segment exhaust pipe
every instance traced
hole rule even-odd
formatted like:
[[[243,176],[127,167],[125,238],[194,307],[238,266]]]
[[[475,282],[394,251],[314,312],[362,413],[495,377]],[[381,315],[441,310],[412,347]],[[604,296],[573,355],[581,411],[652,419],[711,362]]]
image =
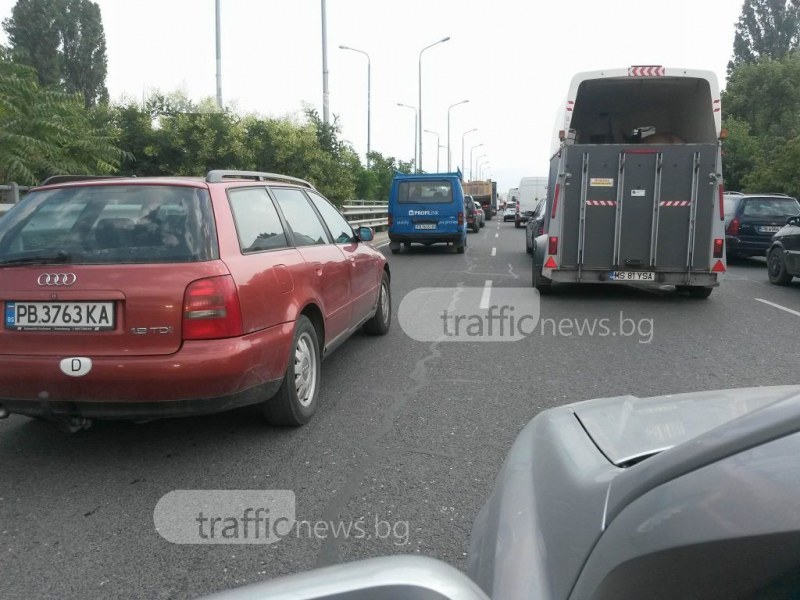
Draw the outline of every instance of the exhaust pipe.
[[[56,421],[60,430],[67,433],[75,433],[81,430],[88,429],[92,426],[92,420],[81,417],[58,417]]]
[[[4,419],[9,417],[9,413],[7,409],[0,405],[0,419]]]

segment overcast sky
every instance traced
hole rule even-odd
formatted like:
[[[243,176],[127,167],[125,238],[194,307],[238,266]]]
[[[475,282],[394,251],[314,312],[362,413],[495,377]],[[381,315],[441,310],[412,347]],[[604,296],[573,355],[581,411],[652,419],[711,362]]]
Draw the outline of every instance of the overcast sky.
[[[468,98],[469,103],[451,110],[452,167],[461,166],[462,133],[476,127],[480,131],[467,135],[467,164],[470,145],[484,144],[472,153],[489,161],[487,170],[504,193],[524,176],[546,175],[553,121],[573,75],[580,71],[648,64],[705,69],[716,71],[722,88],[742,0],[572,0],[568,2],[529,0],[327,0],[330,101],[331,115],[338,115],[344,136],[363,157],[367,135],[366,57],[338,48],[342,44],[369,52],[372,64],[372,150],[411,161],[414,149],[414,111],[395,106],[399,103],[418,104],[418,58],[420,49],[448,35],[452,38],[423,54],[423,127],[438,133],[442,146],[447,144],[447,106]],[[320,0],[222,0],[222,64],[224,101],[241,111],[276,116],[299,113],[305,103],[322,111],[322,60]],[[215,95],[215,0],[96,0],[101,7],[108,48],[108,86],[113,101],[125,96],[140,98],[145,89],[184,89],[193,100]],[[436,170],[436,137],[424,134],[424,169]],[[16,0],[0,0],[0,15],[7,18]],[[440,169],[447,168],[446,149],[442,149]]]

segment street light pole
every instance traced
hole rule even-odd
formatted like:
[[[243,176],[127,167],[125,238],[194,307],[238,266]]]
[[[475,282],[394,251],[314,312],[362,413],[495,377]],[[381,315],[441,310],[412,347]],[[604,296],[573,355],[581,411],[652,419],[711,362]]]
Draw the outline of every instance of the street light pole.
[[[447,171],[451,173],[451,158],[450,125],[450,112],[452,108],[469,102],[468,99],[456,103],[449,106],[447,112]]]
[[[465,138],[467,134],[478,131],[479,129],[475,128],[465,132],[462,136],[462,147],[461,162],[462,178],[466,170],[465,167]]]
[[[438,149],[440,140],[440,138],[439,134],[430,130],[424,130],[425,133],[428,133],[436,136],[437,140],[437,162],[436,173],[440,172],[439,158],[439,154],[440,154]]]
[[[339,45],[339,49],[348,50],[362,54],[367,58],[368,69],[367,70],[367,144],[366,163],[368,169],[370,164],[371,140],[371,61],[367,52],[354,48],[343,45]]]
[[[417,155],[418,143],[417,139],[418,133],[418,112],[416,107],[401,103],[397,103],[397,106],[404,107],[408,108],[413,110],[415,115],[414,132],[414,170],[418,173],[417,162]]]
[[[418,163],[419,161],[418,170],[419,172],[422,168],[422,134],[423,130],[422,117],[422,56],[425,51],[432,47],[445,42],[451,38],[449,36],[441,39],[423,48],[419,53],[418,70],[418,122],[419,140]]]
[[[491,164],[490,160],[485,162],[481,164],[479,168],[479,180],[484,180],[485,173],[484,168],[488,168]]]
[[[329,95],[328,75],[327,36],[326,4],[326,0],[321,0],[321,24],[322,46],[322,70],[323,86],[323,121],[326,125],[330,123],[329,106]]]
[[[216,0],[215,12],[216,14],[216,98],[219,109],[223,109],[222,90],[221,56],[221,9],[220,4],[221,0]]]
[[[470,161],[469,180],[471,181],[472,179],[473,171],[472,167],[474,163],[473,162],[473,155],[474,149],[480,147],[484,145],[485,144],[481,143],[471,147],[470,154]]]
[[[484,154],[477,157],[476,156],[475,162],[474,171],[477,175],[478,168],[477,168],[481,158],[483,158],[487,156],[488,155]],[[472,164],[470,172],[471,174],[471,180],[473,171]]]

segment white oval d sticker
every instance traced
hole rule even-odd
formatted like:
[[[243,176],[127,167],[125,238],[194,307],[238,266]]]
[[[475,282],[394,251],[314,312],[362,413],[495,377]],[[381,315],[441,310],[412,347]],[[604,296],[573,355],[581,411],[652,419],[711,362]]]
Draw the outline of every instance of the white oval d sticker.
[[[92,367],[92,359],[85,357],[71,357],[60,360],[60,369],[65,374],[72,377],[80,377],[85,375],[91,371]]]

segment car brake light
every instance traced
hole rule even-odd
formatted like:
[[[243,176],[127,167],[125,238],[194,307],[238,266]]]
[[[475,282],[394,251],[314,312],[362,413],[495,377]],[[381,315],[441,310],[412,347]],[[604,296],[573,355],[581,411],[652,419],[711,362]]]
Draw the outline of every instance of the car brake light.
[[[558,255],[558,237],[550,236],[548,243],[548,254],[553,255]]]
[[[188,285],[184,294],[183,313],[183,340],[218,339],[239,336],[243,334],[241,311],[238,295],[233,279],[230,275],[226,275],[197,280]]]
[[[459,212],[457,217],[458,221],[457,221],[459,226],[463,225],[464,221],[464,214],[461,212]]]
[[[544,231],[544,222],[543,222],[539,224],[537,232],[537,236],[543,235]]]
[[[739,217],[734,217],[729,224],[726,233],[734,236],[739,234],[740,222]]]
[[[722,258],[723,254],[724,244],[724,240],[719,238],[715,239],[714,238],[713,255],[714,258]]]

